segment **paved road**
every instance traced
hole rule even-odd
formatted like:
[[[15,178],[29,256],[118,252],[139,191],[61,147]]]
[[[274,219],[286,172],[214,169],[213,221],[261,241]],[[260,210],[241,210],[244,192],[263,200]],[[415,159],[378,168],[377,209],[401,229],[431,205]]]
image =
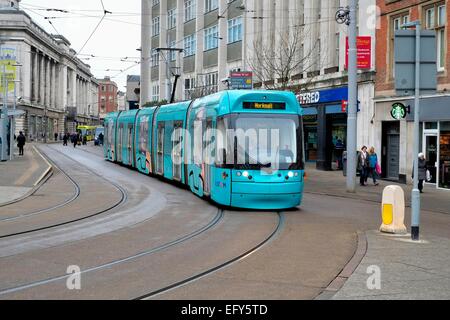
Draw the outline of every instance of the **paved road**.
[[[155,299],[311,299],[317,296],[339,273],[354,254],[356,247],[356,231],[377,229],[379,225],[379,206],[372,202],[311,194],[307,194],[301,208],[281,213],[220,210],[210,203],[196,197],[186,190],[103,160],[100,149],[89,146],[76,149],[53,145],[41,149],[71,178],[79,182],[80,192],[90,194],[83,204],[86,211],[94,212],[100,209],[100,201],[108,197],[102,187],[92,188],[88,181],[107,184],[104,179],[116,185],[107,187],[112,198],[117,197],[117,186],[126,193],[126,200],[118,206],[99,215],[45,230],[0,239],[0,299],[78,299],[82,298],[129,299],[145,296],[194,276],[199,276],[207,270],[212,271],[192,281],[148,298]],[[425,213],[423,219],[424,225],[435,232],[450,237],[447,215]],[[68,290],[66,270],[71,264],[81,267],[81,290]],[[41,226],[36,217],[25,217],[16,221],[21,226]],[[67,199],[70,193],[67,179],[54,182],[61,185],[61,199]],[[47,215],[49,222],[59,223],[65,214],[63,209],[59,215]],[[30,209],[24,201],[24,211]],[[252,253],[233,261],[247,252]],[[210,270],[221,265],[225,266],[216,270]],[[6,221],[0,221],[0,230]],[[15,215],[21,212],[16,208]]]

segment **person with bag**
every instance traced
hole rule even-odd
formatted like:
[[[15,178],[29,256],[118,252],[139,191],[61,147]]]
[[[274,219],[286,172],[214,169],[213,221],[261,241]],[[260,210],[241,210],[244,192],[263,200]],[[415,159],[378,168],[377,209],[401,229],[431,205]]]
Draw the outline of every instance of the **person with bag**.
[[[368,163],[369,161],[369,174],[372,178],[373,180],[373,184],[376,186],[380,184],[377,181],[377,177],[378,173],[377,172],[378,158],[376,153],[374,147],[371,147],[369,150]]]
[[[418,188],[421,194],[422,192],[423,194],[423,186],[424,182],[427,178],[427,175],[429,175],[429,173],[427,174],[428,168],[427,170],[427,165],[424,153],[419,153],[418,158],[418,180],[419,178]],[[413,166],[413,171],[412,178],[414,178],[414,163]]]

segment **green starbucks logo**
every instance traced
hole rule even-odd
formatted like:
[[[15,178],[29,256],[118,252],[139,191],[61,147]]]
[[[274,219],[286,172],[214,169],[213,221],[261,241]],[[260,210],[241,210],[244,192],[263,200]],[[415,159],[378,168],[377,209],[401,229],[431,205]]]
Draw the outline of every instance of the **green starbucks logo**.
[[[392,105],[391,114],[391,115],[394,119],[399,120],[403,119],[406,117],[407,111],[405,106],[401,103],[395,103]]]

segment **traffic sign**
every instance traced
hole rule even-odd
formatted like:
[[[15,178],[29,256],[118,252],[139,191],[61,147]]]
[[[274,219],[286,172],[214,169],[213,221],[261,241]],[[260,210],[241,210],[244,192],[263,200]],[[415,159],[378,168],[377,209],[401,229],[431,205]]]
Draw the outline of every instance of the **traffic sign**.
[[[230,89],[246,89],[250,90],[253,89],[253,73],[251,72],[245,71],[247,72],[230,72]]]

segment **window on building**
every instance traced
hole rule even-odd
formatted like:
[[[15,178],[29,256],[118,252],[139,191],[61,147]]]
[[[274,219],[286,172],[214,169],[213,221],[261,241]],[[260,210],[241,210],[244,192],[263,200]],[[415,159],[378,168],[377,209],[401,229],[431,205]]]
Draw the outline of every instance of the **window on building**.
[[[158,89],[160,89],[158,84],[152,86],[152,101],[156,102],[159,101],[159,96],[160,90]]]
[[[389,47],[390,63],[391,77],[394,77],[395,73],[394,52],[394,43],[395,31],[402,29],[402,25],[408,22],[409,22],[409,14],[408,12],[404,12],[394,16],[391,18],[390,37],[390,49]]]
[[[175,51],[169,51],[169,57],[170,61],[176,61],[176,56],[177,52]],[[169,47],[171,48],[175,48],[176,46],[176,41],[174,40],[170,42]]]
[[[212,11],[218,8],[218,0],[205,0],[205,13]]]
[[[195,79],[193,78],[185,78],[184,85],[184,92],[185,100],[187,100],[191,99],[191,90],[192,92],[195,88]]]
[[[154,67],[158,66],[159,64],[159,52],[155,50],[152,50],[151,61],[151,66]]]
[[[152,19],[152,36],[155,36],[159,35],[160,31],[160,18],[159,16]]]
[[[218,47],[218,25],[213,26],[205,30],[204,31],[204,50],[210,50]]]
[[[184,39],[184,56],[186,57],[190,56],[195,55],[196,51],[196,35],[194,34],[187,36]]]
[[[229,22],[228,23],[228,43],[232,43],[234,42],[241,41],[242,39],[242,17],[238,17],[227,21]]]
[[[335,48],[334,62],[334,66],[339,66],[339,62],[340,46],[340,35],[341,34],[337,33],[335,35]]]
[[[205,85],[207,86],[208,90],[208,94],[210,94],[214,93],[218,91],[218,72],[213,72],[205,75]]]
[[[154,6],[160,3],[160,0],[152,0],[152,5]]]
[[[196,0],[184,0],[184,20],[185,22],[195,19],[196,9]]]
[[[427,30],[436,30],[437,59],[437,67],[439,71],[443,71],[445,69],[446,45],[445,33],[446,25],[446,7],[444,2],[439,2],[425,8],[425,26]]]
[[[167,20],[168,29],[171,29],[176,27],[176,23],[177,19],[176,14],[176,8],[174,8],[169,10],[168,11],[168,17],[167,15],[168,22]]]

